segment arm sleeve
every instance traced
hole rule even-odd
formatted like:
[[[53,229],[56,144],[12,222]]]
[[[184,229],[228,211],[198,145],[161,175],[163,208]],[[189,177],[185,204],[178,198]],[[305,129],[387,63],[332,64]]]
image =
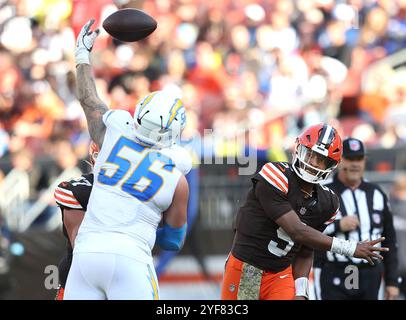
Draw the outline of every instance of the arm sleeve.
[[[384,195],[385,202],[384,211],[384,224],[383,235],[385,239],[382,243],[382,247],[388,247],[390,251],[381,253],[384,258],[383,262],[385,267],[384,273],[386,286],[399,286],[398,277],[399,279],[398,262],[398,247],[397,243],[396,234],[393,224],[393,218],[391,210],[386,195]]]
[[[268,217],[273,220],[276,220],[280,217],[293,209],[289,202],[286,194],[277,189],[272,185],[262,179],[259,179],[255,187],[255,195],[265,212]]]

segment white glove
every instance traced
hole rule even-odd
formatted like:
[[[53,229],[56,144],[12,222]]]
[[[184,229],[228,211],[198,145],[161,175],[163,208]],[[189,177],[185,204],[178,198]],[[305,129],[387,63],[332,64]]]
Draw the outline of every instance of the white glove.
[[[81,64],[90,64],[90,53],[93,47],[94,42],[100,31],[99,29],[93,30],[95,31],[89,30],[95,21],[96,20],[92,19],[86,23],[82,28],[78,36],[76,44],[75,55],[76,65]]]

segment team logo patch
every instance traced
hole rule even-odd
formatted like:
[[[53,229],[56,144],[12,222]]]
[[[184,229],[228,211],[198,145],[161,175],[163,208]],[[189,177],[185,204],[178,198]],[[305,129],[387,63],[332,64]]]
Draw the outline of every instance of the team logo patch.
[[[232,292],[236,291],[235,290],[235,285],[233,284],[232,283],[229,287],[229,291]]]
[[[373,213],[372,216],[372,218],[375,224],[380,224],[381,220],[381,218],[380,214],[376,213]]]
[[[349,146],[350,150],[355,151],[359,151],[361,148],[360,142],[356,140],[350,140],[349,142]]]
[[[306,213],[307,209],[304,207],[302,207],[299,211],[300,214],[303,215]]]

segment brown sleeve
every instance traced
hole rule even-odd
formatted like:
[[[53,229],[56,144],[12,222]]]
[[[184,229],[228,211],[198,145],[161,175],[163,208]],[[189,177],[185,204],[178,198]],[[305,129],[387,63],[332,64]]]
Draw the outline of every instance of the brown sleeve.
[[[289,202],[286,194],[278,190],[273,186],[267,182],[262,179],[259,179],[255,187],[255,195],[258,200],[263,208],[266,214],[270,219],[275,220],[293,209]]]

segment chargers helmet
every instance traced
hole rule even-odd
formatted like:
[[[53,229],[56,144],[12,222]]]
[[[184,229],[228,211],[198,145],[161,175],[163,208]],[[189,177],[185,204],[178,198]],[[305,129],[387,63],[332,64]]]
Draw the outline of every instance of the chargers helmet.
[[[136,138],[141,142],[151,147],[165,148],[170,146],[180,139],[180,135],[186,124],[186,115],[182,100],[175,94],[167,90],[153,92],[145,97],[137,104],[134,115],[135,131]]]

